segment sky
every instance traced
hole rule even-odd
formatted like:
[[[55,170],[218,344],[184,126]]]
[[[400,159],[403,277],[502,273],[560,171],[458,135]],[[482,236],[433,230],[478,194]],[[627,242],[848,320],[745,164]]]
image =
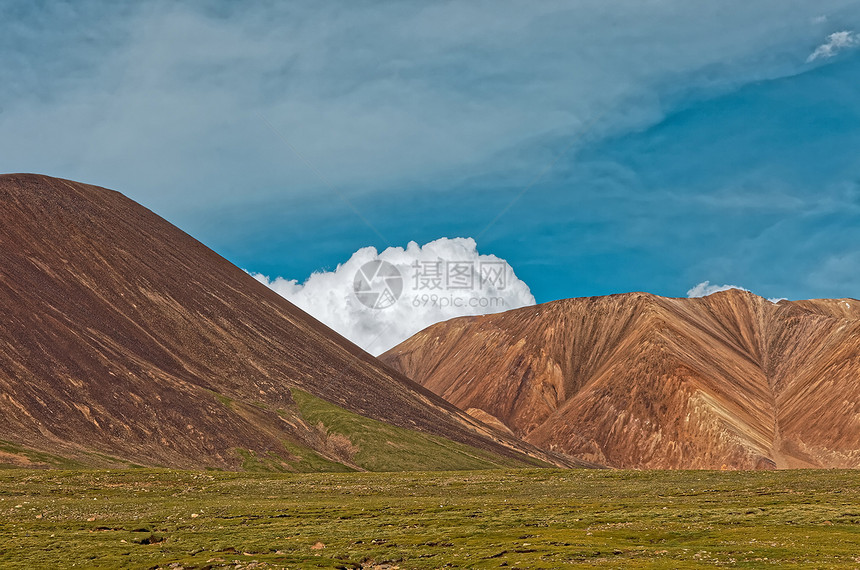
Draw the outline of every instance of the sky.
[[[485,307],[417,309],[414,296],[429,292],[408,287],[399,294],[412,302],[412,316],[365,307],[355,295],[357,262],[390,259],[407,286],[427,259],[471,263],[479,281],[481,260],[504,260],[511,290],[473,288],[467,298],[502,298],[506,309],[563,298],[640,291],[680,297],[733,284],[769,298],[859,297],[860,284],[860,34],[860,1],[730,0],[697,4],[680,0],[421,2],[137,2],[0,0],[0,172],[37,172],[117,189],[163,216],[374,353],[436,319],[499,310]],[[376,327],[382,318],[397,334]]]

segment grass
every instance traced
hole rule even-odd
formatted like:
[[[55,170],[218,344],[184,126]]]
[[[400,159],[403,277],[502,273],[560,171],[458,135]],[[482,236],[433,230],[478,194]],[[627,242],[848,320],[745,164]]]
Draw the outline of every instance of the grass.
[[[7,568],[188,568],[332,568],[387,567],[557,568],[572,565],[613,568],[690,568],[720,566],[735,568],[856,568],[860,562],[860,473],[846,471],[716,472],[660,472],[527,470],[417,473],[280,474],[135,470],[119,471],[15,470],[0,470],[0,567]]]
[[[285,441],[284,445],[291,454],[299,458],[298,462],[294,464],[296,470],[300,472],[348,472],[353,470],[345,465],[326,459],[311,449],[304,447]]]
[[[523,456],[521,460],[509,459],[440,437],[397,427],[356,414],[297,389],[293,389],[292,394],[301,415],[309,424],[317,426],[334,443],[342,442],[340,446],[351,463],[367,471],[454,470],[485,469],[509,467],[523,467],[529,458]]]
[[[233,449],[243,471],[262,473],[381,471],[427,471],[543,467],[548,465],[524,455],[511,458],[421,432],[397,427],[359,415],[300,390],[292,389],[295,407],[277,412],[289,420],[304,423],[307,432],[291,441],[285,435],[281,442],[286,453],[262,452],[240,448]],[[0,439],[0,469],[20,468],[41,469],[120,469],[142,467],[123,459],[85,450],[76,450],[74,457],[67,458],[34,450]],[[254,402],[247,404],[211,392],[224,406],[236,409],[267,409],[265,404]]]
[[[0,440],[0,468],[13,468],[18,467],[76,469],[83,467],[83,464],[74,460],[51,454],[30,449],[4,440]]]

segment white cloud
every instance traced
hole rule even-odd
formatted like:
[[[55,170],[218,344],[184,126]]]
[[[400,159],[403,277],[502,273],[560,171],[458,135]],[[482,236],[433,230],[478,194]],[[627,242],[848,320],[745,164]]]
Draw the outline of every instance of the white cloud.
[[[848,49],[860,46],[860,34],[850,31],[840,31],[829,35],[826,42],[816,48],[812,54],[807,58],[807,62],[812,62],[821,59],[827,59],[832,57],[844,49]]]
[[[460,316],[494,313],[534,304],[535,300],[528,286],[516,276],[507,261],[492,255],[483,255],[478,252],[475,240],[471,238],[442,238],[421,246],[411,241],[406,248],[391,247],[379,253],[374,247],[361,248],[333,271],[314,273],[303,283],[281,277],[274,278],[252,273],[255,278],[327,325],[373,354],[378,355],[426,327],[438,322]],[[386,279],[370,281],[371,291],[381,292],[387,283],[395,290],[399,281],[402,287],[396,302],[383,308],[372,308],[365,305],[356,294],[356,276],[366,263],[381,260],[393,265],[398,271]],[[433,274],[434,268],[440,271],[438,279]]]
[[[719,292],[734,289],[750,292],[750,290],[739,286],[726,284],[720,285],[712,284],[707,280],[696,285],[687,291],[687,298],[693,298],[704,297]],[[787,299],[783,297],[776,297],[772,298],[768,298],[767,300],[775,304]]]
[[[687,291],[687,298],[704,297],[719,292],[734,289],[738,289],[744,291],[749,291],[748,289],[734,285],[727,285],[729,284],[720,285],[712,284],[706,280],[696,285]]]

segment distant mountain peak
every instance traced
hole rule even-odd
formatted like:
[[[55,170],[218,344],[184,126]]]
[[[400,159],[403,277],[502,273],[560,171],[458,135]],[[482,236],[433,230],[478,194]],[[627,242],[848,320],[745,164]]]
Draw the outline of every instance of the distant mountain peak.
[[[455,319],[429,327],[381,356],[382,360],[463,409],[474,409],[495,419],[532,444],[612,466],[636,468],[687,468],[860,467],[860,300],[838,299],[772,302],[745,290],[731,289],[700,298],[665,298],[641,292],[564,300],[472,319]]]

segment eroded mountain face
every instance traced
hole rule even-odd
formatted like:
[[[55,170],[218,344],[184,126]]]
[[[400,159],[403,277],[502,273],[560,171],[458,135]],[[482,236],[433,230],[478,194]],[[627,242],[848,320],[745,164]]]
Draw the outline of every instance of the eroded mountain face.
[[[488,316],[459,318],[429,327],[380,357],[384,361],[461,408],[491,415],[529,443],[614,467],[743,469],[807,467],[860,467],[860,302],[852,299],[772,302],[747,292],[732,290],[697,299],[669,299],[642,293],[564,300]]]
[[[248,457],[292,469],[302,453],[310,453],[306,468],[332,461],[359,468],[348,453],[362,455],[353,441],[333,446],[327,426],[307,421],[292,395],[296,388],[346,410],[393,425],[463,444],[452,453],[498,463],[522,464],[524,453],[547,459],[546,455],[505,435],[497,434],[431,393],[391,370],[166,221],[118,193],[101,188],[37,175],[0,175],[0,439],[8,456],[17,448],[45,451],[89,464],[115,465],[124,462],[175,467],[238,468]],[[411,448],[401,441],[389,443],[414,464],[422,465],[425,449]],[[436,465],[428,454],[426,466]]]

